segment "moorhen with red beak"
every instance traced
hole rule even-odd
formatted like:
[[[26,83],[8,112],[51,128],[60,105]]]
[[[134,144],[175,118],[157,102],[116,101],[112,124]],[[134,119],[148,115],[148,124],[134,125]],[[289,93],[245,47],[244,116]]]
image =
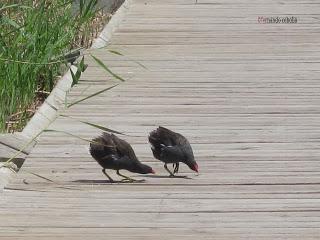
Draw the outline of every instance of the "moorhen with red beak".
[[[104,132],[101,137],[94,138],[90,144],[90,153],[95,160],[100,164],[102,168],[102,172],[107,176],[111,183],[115,181],[106,173],[106,169],[111,169],[116,170],[117,174],[118,175],[124,178],[122,181],[135,182],[145,181],[143,180],[136,180],[126,176],[120,174],[119,170],[123,169],[127,170],[131,172],[138,173],[142,174],[155,173],[153,169],[149,166],[141,163],[137,158],[130,144],[114,135]]]
[[[186,138],[180,134],[172,131],[166,128],[159,126],[156,130],[152,131],[149,136],[149,140],[154,157],[159,160],[165,163],[164,167],[169,173],[172,178],[176,172],[177,173],[179,169],[179,162],[185,163],[191,169],[196,172],[198,172],[198,166],[194,158],[193,151],[190,144]],[[174,171],[172,172],[168,169],[167,164],[170,163],[174,163]]]

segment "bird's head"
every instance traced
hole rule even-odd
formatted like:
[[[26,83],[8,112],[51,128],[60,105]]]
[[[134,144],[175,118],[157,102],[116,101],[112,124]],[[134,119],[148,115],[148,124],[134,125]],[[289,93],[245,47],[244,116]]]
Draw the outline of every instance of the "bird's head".
[[[198,168],[198,164],[195,162],[190,163],[186,164],[188,165],[190,169],[198,173],[199,172]]]
[[[188,163],[188,165],[190,169],[198,173],[199,172],[199,168],[197,163],[195,161],[194,163],[189,165]]]
[[[198,173],[199,172],[198,168],[198,164],[196,162],[194,158],[193,152],[191,148],[186,151],[185,160],[185,164],[187,164],[190,169]]]
[[[149,166],[144,164],[140,164],[142,165],[139,167],[138,173],[143,174],[155,174],[155,171]]]

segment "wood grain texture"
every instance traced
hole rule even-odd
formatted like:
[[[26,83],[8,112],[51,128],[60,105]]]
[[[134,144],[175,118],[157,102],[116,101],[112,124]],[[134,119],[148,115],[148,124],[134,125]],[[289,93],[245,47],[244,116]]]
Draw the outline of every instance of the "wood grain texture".
[[[59,117],[49,128],[66,131],[90,139],[99,134],[98,130],[83,124],[75,119],[88,121],[121,131],[129,135],[123,137],[131,143],[140,160],[151,165],[158,174],[153,176],[130,175],[136,178],[144,178],[147,182],[132,184],[108,184],[97,163],[89,155],[87,142],[59,133],[43,133],[38,144],[32,151],[22,169],[1,195],[0,222],[0,239],[106,239],[318,239],[320,234],[320,110],[319,56],[320,44],[319,19],[320,3],[312,0],[279,1],[219,0],[199,0],[196,6],[193,0],[134,0],[124,20],[111,39],[110,49],[121,52],[124,56],[117,56],[104,49],[97,49],[92,52],[115,72],[128,80],[115,88],[61,112],[76,119]],[[182,133],[191,141],[201,174],[197,177],[185,166],[181,166],[181,174],[189,178],[169,178],[161,163],[153,158],[147,139],[148,132],[161,125]],[[118,82],[88,56],[86,60],[89,66],[79,82],[68,95],[68,101],[73,102]],[[298,24],[258,24],[258,16],[296,16]],[[30,171],[52,179],[56,183],[51,183],[25,172]],[[136,61],[144,65],[147,69],[142,68]],[[110,176],[117,178],[111,171]]]

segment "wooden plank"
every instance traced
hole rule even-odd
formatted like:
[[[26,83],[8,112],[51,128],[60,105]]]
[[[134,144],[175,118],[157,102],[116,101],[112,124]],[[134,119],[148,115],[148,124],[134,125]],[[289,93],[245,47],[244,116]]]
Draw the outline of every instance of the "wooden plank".
[[[115,72],[128,80],[119,86],[61,112],[76,119],[59,117],[49,128],[66,131],[90,140],[102,131],[78,122],[84,120],[128,133],[122,137],[131,143],[139,159],[153,167],[158,174],[151,176],[122,172],[138,179],[145,179],[145,183],[125,184],[110,184],[88,152],[88,142],[59,133],[48,132],[41,135],[40,142],[32,151],[23,167],[0,196],[0,237],[6,239],[77,239],[81,238],[146,239],[228,239],[318,239],[320,219],[320,187],[319,162],[320,153],[319,70],[319,3],[315,1],[298,0],[294,1],[199,0],[197,5],[194,0],[133,0],[125,19],[113,35],[109,48],[121,52],[124,56],[111,54],[104,49],[97,49],[92,52]],[[180,174],[188,178],[169,178],[161,162],[154,159],[147,141],[148,133],[159,125],[163,125],[182,133],[191,141],[200,169],[200,175],[193,174],[187,166],[182,165]],[[114,79],[91,58],[87,57],[88,68],[79,82],[67,96],[70,103],[119,82]],[[297,16],[298,24],[258,24],[258,17],[284,16]],[[28,172],[39,174],[55,182],[49,182]],[[119,179],[113,171],[108,171],[114,178]],[[147,69],[142,68],[136,61],[145,65]]]

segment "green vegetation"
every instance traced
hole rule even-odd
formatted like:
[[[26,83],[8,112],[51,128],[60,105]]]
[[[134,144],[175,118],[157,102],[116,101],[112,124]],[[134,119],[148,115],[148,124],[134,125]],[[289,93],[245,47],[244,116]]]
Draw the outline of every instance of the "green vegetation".
[[[88,45],[92,34],[88,29],[95,29],[90,25],[92,21],[96,16],[97,12],[95,7],[98,0],[86,1],[80,0],[80,7],[78,13],[74,13],[72,6],[73,0],[1,0],[0,5],[0,132],[16,130],[20,130],[33,113],[36,108],[53,88],[58,77],[63,74],[62,65],[66,63],[66,58],[62,57],[76,48]]]

